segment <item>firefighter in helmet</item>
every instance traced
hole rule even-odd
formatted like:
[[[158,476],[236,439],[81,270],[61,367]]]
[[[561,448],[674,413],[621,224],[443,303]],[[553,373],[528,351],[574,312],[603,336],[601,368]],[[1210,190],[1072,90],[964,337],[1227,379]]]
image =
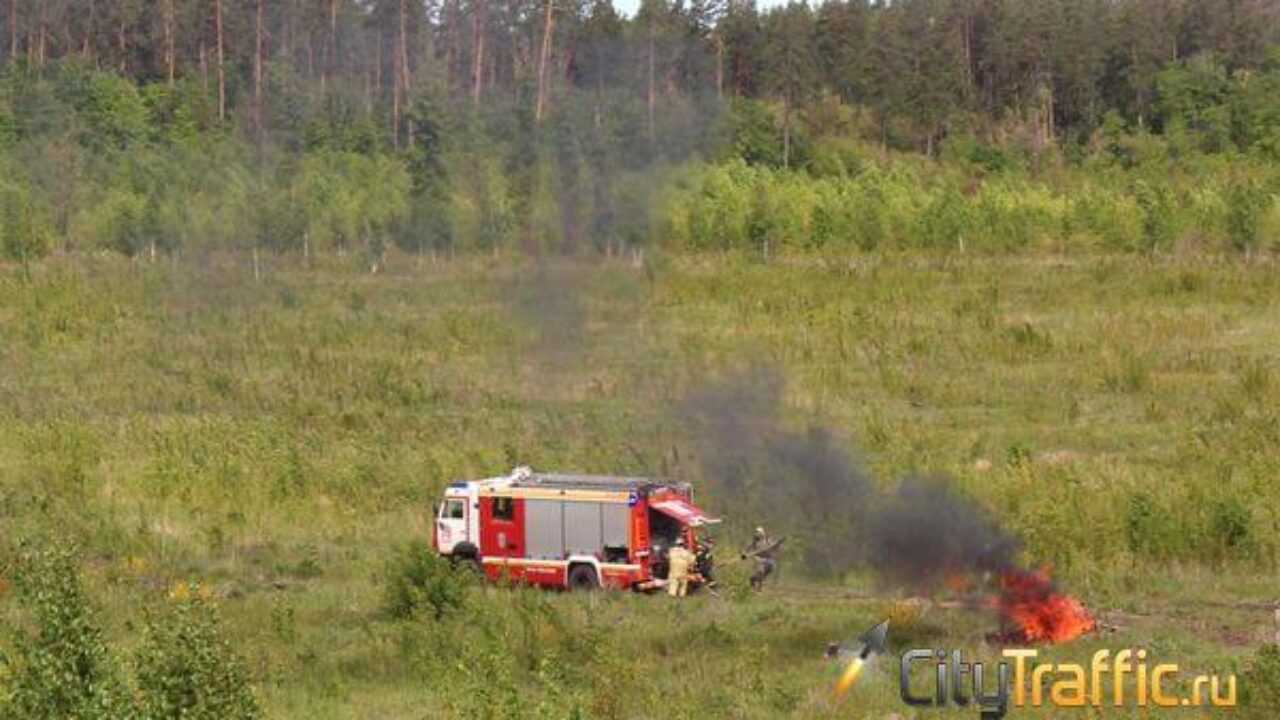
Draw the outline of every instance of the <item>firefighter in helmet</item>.
[[[714,543],[710,537],[699,536],[696,540],[694,552],[695,564],[695,570],[701,579],[700,585],[707,588],[714,594],[716,583],[714,572]]]
[[[668,564],[667,587],[669,595],[673,597],[684,597],[687,593],[690,573],[695,561],[694,555],[687,549],[684,537],[679,537],[668,551]]]
[[[754,531],[752,543],[741,553],[742,560],[752,556],[756,563],[756,569],[750,578],[751,587],[756,590],[762,590],[765,579],[775,573],[777,566],[775,552],[780,541],[776,542],[769,538],[762,527],[757,527]]]

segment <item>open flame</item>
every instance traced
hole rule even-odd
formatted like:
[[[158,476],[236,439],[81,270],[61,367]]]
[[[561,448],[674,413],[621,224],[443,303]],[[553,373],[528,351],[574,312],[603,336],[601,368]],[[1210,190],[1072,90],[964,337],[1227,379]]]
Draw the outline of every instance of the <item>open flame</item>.
[[[997,601],[999,611],[1016,625],[1017,639],[1023,641],[1057,643],[1069,641],[1095,628],[1095,620],[1081,602],[1057,591],[1051,580],[1048,572],[1014,568],[1005,570],[1000,577],[1001,594]]]

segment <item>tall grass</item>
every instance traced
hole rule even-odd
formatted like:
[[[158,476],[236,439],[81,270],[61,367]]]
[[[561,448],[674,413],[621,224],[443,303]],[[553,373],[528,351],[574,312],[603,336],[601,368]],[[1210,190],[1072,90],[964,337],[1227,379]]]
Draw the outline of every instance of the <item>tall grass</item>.
[[[1223,574],[1239,593],[1253,592],[1250,578],[1272,577],[1280,557],[1280,498],[1275,491],[1280,390],[1273,349],[1280,343],[1274,261],[1107,254],[979,257],[907,253],[784,253],[762,263],[758,253],[730,251],[601,264],[570,284],[580,306],[576,333],[551,335],[517,289],[534,270],[500,257],[436,260],[391,254],[377,275],[356,257],[261,255],[257,272],[247,255],[210,255],[202,263],[70,257],[5,267],[0,275],[0,521],[14,535],[57,532],[85,548],[83,572],[107,637],[128,646],[133,607],[197,581],[217,605],[269,715],[502,717],[540,707],[551,717],[627,717],[656,715],[670,693],[687,707],[710,702],[716,716],[771,717],[801,707],[805,716],[839,715],[812,680],[824,670],[814,651],[872,617],[853,606],[765,600],[673,606],[642,597],[566,598],[483,588],[410,589],[411,620],[386,615],[388,560],[428,532],[428,508],[449,479],[498,473],[517,463],[567,470],[660,473],[699,481],[700,500],[714,510],[740,505],[711,478],[701,478],[669,408],[708,377],[746,360],[772,363],[786,372],[790,422],[827,424],[884,483],[907,473],[949,474],[1022,541],[1029,562],[1053,564],[1064,581],[1092,598],[1125,600],[1128,579],[1182,572]],[[840,537],[790,517],[798,546]],[[758,518],[734,513],[721,532],[730,547]],[[0,592],[0,614],[18,619],[14,593]],[[568,338],[568,352],[543,352],[544,338]],[[898,707],[888,690],[871,703],[889,713]],[[431,598],[465,611],[434,613]],[[789,562],[783,580],[800,580],[800,567]]]

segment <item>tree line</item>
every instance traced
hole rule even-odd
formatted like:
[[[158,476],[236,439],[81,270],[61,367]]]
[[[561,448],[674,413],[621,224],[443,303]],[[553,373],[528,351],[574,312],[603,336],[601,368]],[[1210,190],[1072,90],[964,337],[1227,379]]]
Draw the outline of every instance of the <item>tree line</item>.
[[[671,238],[678,247],[808,247],[829,243],[972,248],[991,232],[1023,239],[992,241],[992,248],[1035,246],[1041,238],[1085,236],[1128,249],[1167,247],[1191,235],[1234,247],[1261,247],[1279,217],[1276,159],[1280,157],[1280,5],[1263,0],[841,0],[761,9],[749,2],[644,0],[630,18],[603,0],[0,0],[0,247],[9,258],[25,259],[54,249],[109,248],[133,255],[199,247],[381,253],[393,244],[409,250],[486,251],[509,247],[610,252]],[[1069,218],[1090,216],[1093,196],[1118,220],[1082,232]],[[728,220],[712,228],[700,219],[718,213]]]
[[[407,115],[415,97],[481,105],[517,100],[531,105],[537,123],[562,110],[562,96],[575,89],[593,98],[590,121],[605,122],[610,95],[622,90],[640,100],[643,133],[656,137],[659,118],[695,96],[770,99],[784,104],[787,114],[826,95],[871,110],[882,134],[929,153],[957,127],[996,135],[1022,133],[1031,144],[1086,137],[1113,111],[1137,127],[1159,127],[1158,74],[1171,63],[1204,57],[1225,78],[1244,77],[1261,67],[1280,30],[1280,6],[1261,0],[830,0],[814,6],[798,2],[763,10],[744,0],[644,0],[633,17],[624,17],[605,0],[8,0],[6,63],[35,69],[67,57],[124,75],[140,83],[194,81],[214,99],[211,108],[219,121],[232,119],[257,133],[288,129],[300,95],[340,94],[373,115],[392,144],[407,144],[416,131]]]

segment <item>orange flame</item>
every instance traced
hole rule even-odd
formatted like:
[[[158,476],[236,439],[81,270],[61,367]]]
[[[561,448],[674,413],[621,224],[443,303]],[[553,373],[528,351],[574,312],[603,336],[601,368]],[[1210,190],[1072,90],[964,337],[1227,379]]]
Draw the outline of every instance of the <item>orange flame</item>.
[[[1081,602],[1056,590],[1047,572],[1016,569],[1004,571],[1000,578],[1001,592],[997,605],[1003,615],[1016,623],[1022,639],[1027,641],[1057,643],[1069,641],[1095,628],[1095,620]]]

